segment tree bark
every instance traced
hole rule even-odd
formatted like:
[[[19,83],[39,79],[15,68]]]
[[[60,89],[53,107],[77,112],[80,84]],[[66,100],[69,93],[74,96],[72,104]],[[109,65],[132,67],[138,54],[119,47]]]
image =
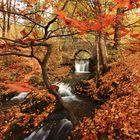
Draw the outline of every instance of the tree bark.
[[[6,14],[7,13],[3,12],[3,22],[2,33],[2,37],[5,37],[6,25]],[[2,7],[3,11],[5,8],[4,4],[4,0],[2,0]]]
[[[9,0],[8,1],[7,9],[9,12],[7,16],[7,31],[9,35],[10,25],[10,19],[11,13],[10,15],[11,8],[12,0],[9,1]]]
[[[118,8],[117,10],[116,17],[116,21],[114,33],[114,42],[113,49],[118,49],[119,44],[120,40],[119,35],[120,30],[119,29],[121,25],[121,21],[119,20],[122,20],[118,18],[121,18],[119,16],[122,12],[123,14],[123,9]]]
[[[102,31],[98,32],[98,44],[100,56],[102,67],[102,71],[105,72],[108,70],[108,66],[106,53],[107,53],[105,48],[105,44],[102,42],[104,42],[104,38],[102,32],[100,32]]]
[[[98,39],[98,35],[96,33],[96,44],[95,42],[96,46],[96,86],[98,86],[98,83],[100,75],[100,60],[99,47]]]
[[[47,63],[51,53],[51,46],[49,46],[46,54],[42,63],[39,63],[41,67],[42,73],[42,77],[46,87],[50,93],[52,93],[56,98],[62,107],[68,112],[70,119],[74,125],[75,124],[77,123],[77,120],[74,114],[71,110],[69,106],[64,103],[62,99],[57,90],[53,90],[49,87],[51,86],[49,82],[48,77],[46,66]]]

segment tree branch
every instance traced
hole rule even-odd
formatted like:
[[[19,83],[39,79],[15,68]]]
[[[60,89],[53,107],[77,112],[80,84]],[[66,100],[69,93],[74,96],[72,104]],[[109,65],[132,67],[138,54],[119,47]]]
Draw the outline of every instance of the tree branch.
[[[31,29],[26,35],[21,38],[22,39],[23,39],[30,35],[36,25],[34,23],[34,25]]]
[[[57,35],[53,35],[48,37],[47,39],[51,38],[60,37],[65,37],[75,35],[79,34],[81,32],[78,32],[74,33],[67,34]]]
[[[140,22],[140,19],[130,24],[123,26],[125,27],[129,27],[139,22]]]
[[[45,27],[45,33],[44,38],[47,38],[48,34],[48,30],[51,24],[55,22],[57,19],[57,14],[53,19],[49,21]],[[69,0],[66,0],[66,1],[61,9],[62,10],[64,10]]]
[[[9,13],[15,15],[21,16],[26,19],[30,21],[36,25],[41,26],[39,27],[46,28],[44,26],[36,22],[32,19],[27,16],[16,12],[8,11],[0,9],[0,12],[4,12]]]
[[[31,56],[37,60],[39,64],[41,64],[41,60],[37,57],[34,55],[34,50],[32,44],[33,43],[30,44],[31,48]]]
[[[23,45],[27,45],[27,43],[16,40],[8,39],[10,38],[0,37],[0,40],[4,40],[8,41],[19,44]]]
[[[5,53],[0,53],[0,57],[1,56],[11,55],[12,57],[12,55],[25,57],[30,57],[31,58],[33,56],[29,55],[23,54],[15,52],[3,52]]]

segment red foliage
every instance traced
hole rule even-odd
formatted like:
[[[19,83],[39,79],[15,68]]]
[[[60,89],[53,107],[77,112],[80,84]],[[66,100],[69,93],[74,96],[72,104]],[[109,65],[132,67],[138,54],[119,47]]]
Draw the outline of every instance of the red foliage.
[[[131,34],[130,37],[135,38],[136,38],[140,37],[140,34]]]
[[[20,31],[20,33],[22,36],[26,36],[27,34],[25,29],[24,29]]]
[[[64,12],[60,11],[59,10],[56,14],[58,15],[58,19],[60,19],[64,21],[65,25],[69,27],[69,28],[73,27],[83,32],[84,30],[84,32],[89,31],[100,31],[104,28],[108,26],[113,22],[114,22],[114,20],[116,16],[108,14],[107,16],[107,14],[105,15],[99,16],[96,20],[94,19],[87,21],[79,21],[69,18],[66,17]]]
[[[51,85],[50,88],[52,90],[58,90],[59,87],[55,85]]]
[[[127,33],[130,31],[125,28],[126,27],[121,26],[123,27],[119,27],[121,28],[119,29],[127,34]]]
[[[24,39],[24,42],[30,42],[34,43],[35,41],[35,39],[29,37],[29,38]]]
[[[12,69],[16,69],[20,66],[17,64],[12,64],[14,65],[10,65],[9,68]]]

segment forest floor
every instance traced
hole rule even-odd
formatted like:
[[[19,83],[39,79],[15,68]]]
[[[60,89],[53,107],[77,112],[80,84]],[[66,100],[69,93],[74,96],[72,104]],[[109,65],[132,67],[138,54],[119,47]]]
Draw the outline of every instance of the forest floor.
[[[92,89],[88,94],[94,98],[97,97],[99,101],[105,99],[107,99],[101,104],[100,108],[98,108],[93,112],[93,116],[89,117],[90,118],[85,117],[82,122],[79,123],[75,128],[73,132],[74,136],[73,138],[74,140],[78,137],[80,139],[87,140],[106,139],[113,140],[111,139],[126,140],[139,140],[140,138],[140,59],[139,61],[140,53],[140,49],[136,47],[134,48],[128,48],[128,50],[123,53],[118,61],[114,63],[112,63],[109,71],[100,77],[100,83],[99,88],[95,88],[94,83],[93,81],[89,80],[90,86],[88,86]]]
[[[71,139],[76,140],[87,140],[106,139],[113,140],[111,139],[126,140],[139,140],[140,138],[140,96],[140,63],[139,59],[140,53],[140,48],[128,48],[128,50],[123,53],[117,62],[113,62],[110,66],[109,71],[100,77],[99,87],[97,89],[95,86],[94,79],[82,81],[86,88],[77,87],[77,92],[80,94],[85,94],[91,98],[95,102],[101,103],[99,107],[93,110],[93,115],[89,117],[84,117],[82,121],[77,124],[73,130]],[[1,58],[0,67],[0,122],[0,139],[10,139],[14,140],[15,134],[17,139],[26,136],[36,128],[44,125],[44,121],[50,113],[54,111],[55,105],[55,97],[50,94],[46,94],[46,90],[43,86],[42,79],[40,73],[40,69],[35,61],[31,60],[30,61],[25,59],[13,58],[12,63],[6,64]],[[52,82],[56,80],[59,81],[66,77],[71,79],[70,71],[69,67],[58,68],[52,67],[51,62],[48,69],[49,71],[49,78]],[[12,106],[8,106],[5,102],[6,102],[17,93],[15,91],[19,92],[26,91],[30,92],[30,93],[25,100],[19,103],[12,103]]]

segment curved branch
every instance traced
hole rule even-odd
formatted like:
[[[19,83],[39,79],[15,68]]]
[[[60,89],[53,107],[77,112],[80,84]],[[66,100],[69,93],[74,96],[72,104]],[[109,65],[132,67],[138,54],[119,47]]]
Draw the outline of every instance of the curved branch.
[[[74,33],[67,34],[57,35],[53,35],[48,37],[47,39],[51,38],[60,37],[65,37],[75,35],[79,34],[81,32],[78,32]]]
[[[130,27],[135,24],[139,22],[140,22],[140,19],[130,24],[124,26],[126,27]]]
[[[13,55],[16,56],[29,57],[31,58],[33,56],[29,55],[23,54],[22,53],[12,52],[3,52],[5,53],[0,53],[0,56],[12,55],[11,56]]]
[[[19,41],[20,40],[13,40],[8,38],[2,37],[0,37],[0,40],[4,40],[9,41],[14,43],[23,45],[27,45],[27,43]]]
[[[44,37],[45,39],[48,35],[48,30],[52,23],[54,23],[57,19],[57,14],[53,19],[49,21],[45,27],[45,33]],[[66,0],[66,1],[61,9],[62,10],[64,10],[66,6],[67,5],[69,0]]]
[[[29,34],[27,34],[20,39],[23,39],[29,36],[35,27],[36,25],[34,23],[34,25],[28,33]]]

